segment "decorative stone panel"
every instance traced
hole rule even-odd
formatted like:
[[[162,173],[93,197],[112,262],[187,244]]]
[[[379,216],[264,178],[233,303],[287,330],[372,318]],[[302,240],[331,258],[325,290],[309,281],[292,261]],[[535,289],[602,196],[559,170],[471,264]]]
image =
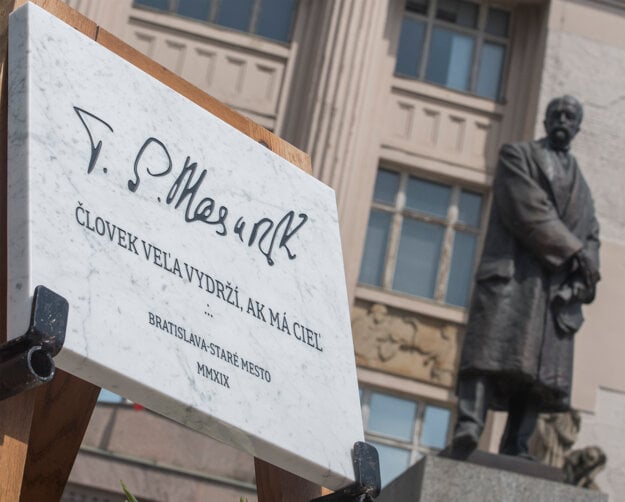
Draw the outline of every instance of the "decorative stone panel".
[[[275,126],[287,59],[281,56],[267,52],[244,49],[208,38],[201,38],[182,32],[165,30],[157,26],[135,22],[128,27],[128,42],[139,50],[209,94],[243,112],[250,112],[254,118],[270,129]]]
[[[407,90],[395,86],[391,90],[386,120],[385,134],[383,140],[384,145],[409,153],[467,167],[474,170],[492,172],[496,162],[501,118],[496,105],[485,108],[473,108],[463,103],[461,96],[458,102],[440,100],[413,90]],[[427,88],[426,84],[410,82],[417,88]],[[476,101],[472,96],[469,100]]]
[[[460,329],[458,325],[413,314],[392,310],[383,304],[357,304],[352,311],[352,325],[357,365],[448,387],[452,386],[455,380],[456,364],[459,342]]]

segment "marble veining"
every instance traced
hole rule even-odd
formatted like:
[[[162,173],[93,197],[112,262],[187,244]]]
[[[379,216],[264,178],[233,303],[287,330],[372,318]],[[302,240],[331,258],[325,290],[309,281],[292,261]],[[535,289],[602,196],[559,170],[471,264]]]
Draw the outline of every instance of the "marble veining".
[[[28,3],[11,15],[9,41],[9,337],[20,336],[27,326],[34,286],[42,283],[68,299],[70,306],[66,344],[56,360],[60,367],[98,385],[106,387],[182,423],[332,489],[353,481],[351,448],[363,435],[334,191],[38,7]]]

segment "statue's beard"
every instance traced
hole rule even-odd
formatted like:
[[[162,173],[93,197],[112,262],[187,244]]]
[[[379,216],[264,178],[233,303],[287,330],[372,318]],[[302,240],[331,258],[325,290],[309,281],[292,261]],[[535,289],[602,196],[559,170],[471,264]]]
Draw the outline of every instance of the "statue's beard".
[[[559,149],[567,148],[572,138],[571,133],[567,129],[561,128],[555,128],[550,131],[549,138],[553,146]]]

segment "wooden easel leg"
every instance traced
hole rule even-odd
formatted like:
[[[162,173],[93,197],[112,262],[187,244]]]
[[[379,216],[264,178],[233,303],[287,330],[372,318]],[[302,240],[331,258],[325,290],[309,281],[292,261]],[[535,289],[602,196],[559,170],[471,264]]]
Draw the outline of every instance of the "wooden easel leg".
[[[33,389],[0,402],[0,501],[15,501],[19,500],[28,450],[31,423],[38,389]],[[14,9],[15,0],[0,0],[0,80],[1,84],[0,101],[0,178],[0,249],[6,250],[6,195],[7,121],[7,63],[8,15]],[[0,343],[6,342],[5,324],[6,326],[6,259],[0,263]]]
[[[33,389],[0,402],[0,501],[15,501],[19,500],[28,450],[28,445],[30,434],[30,430],[36,397],[39,389]]]
[[[99,393],[99,388],[58,369],[54,380],[50,383],[0,402],[0,500],[10,502],[34,502],[38,501],[53,502],[60,500]]]
[[[100,388],[76,377],[57,369],[56,376],[52,382],[40,388],[34,408],[28,451],[24,473],[20,502],[39,501],[56,501],[60,500],[97,400]]]
[[[255,459],[255,467],[258,498],[258,502],[309,502],[313,499],[331,492],[315,484],[286,471],[280,468],[256,458]]]
[[[99,388],[57,369],[56,376],[52,382],[0,402],[0,502],[54,502],[60,499],[97,399]],[[0,249],[6,250],[6,167],[7,127],[7,29],[9,13],[25,0],[0,0],[0,81],[2,85],[0,96],[0,189]],[[6,260],[0,260],[0,343],[6,341]],[[59,8],[70,9],[58,1]]]

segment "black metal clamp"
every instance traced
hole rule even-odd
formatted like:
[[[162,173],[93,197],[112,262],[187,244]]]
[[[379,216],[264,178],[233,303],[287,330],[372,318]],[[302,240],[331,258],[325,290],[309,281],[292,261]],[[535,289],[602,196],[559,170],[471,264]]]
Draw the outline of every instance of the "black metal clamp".
[[[34,293],[30,324],[27,332],[23,335],[13,339],[0,346],[0,401],[52,380],[55,372],[55,364],[52,358],[61,350],[65,339],[69,306],[66,299],[54,292],[43,286],[37,286]]]
[[[379,494],[381,489],[381,484],[379,460],[379,456],[376,448],[371,445],[364,442],[355,442],[352,457],[356,481],[354,484],[328,495],[313,499],[311,502],[370,502],[376,498]]]

